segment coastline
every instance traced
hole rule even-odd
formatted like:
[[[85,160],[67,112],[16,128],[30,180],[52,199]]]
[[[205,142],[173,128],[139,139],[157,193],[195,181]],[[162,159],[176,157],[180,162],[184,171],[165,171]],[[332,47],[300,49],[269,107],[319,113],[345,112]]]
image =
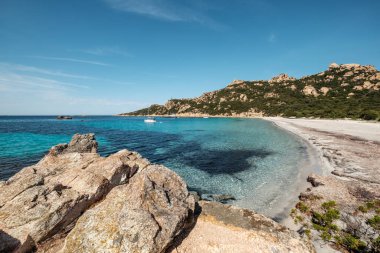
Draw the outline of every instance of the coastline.
[[[322,164],[320,173],[324,176],[328,176],[339,167],[343,167],[337,164],[337,157],[326,152],[327,148],[335,149],[344,148],[338,145],[333,147],[332,147],[334,143],[328,143],[334,138],[339,139],[343,139],[353,144],[357,141],[368,142],[376,144],[380,144],[380,123],[376,122],[368,122],[351,120],[331,119],[292,119],[277,117],[264,117],[261,119],[273,122],[277,126],[298,136],[308,143],[317,153]],[[338,154],[338,156],[344,156],[340,159],[349,159],[342,154]]]
[[[321,155],[314,145],[304,138],[295,132],[291,131],[288,129],[267,118],[261,118],[259,119],[270,121],[273,125],[281,130],[289,133],[303,145],[305,149],[305,161],[298,166],[298,171],[297,180],[295,181],[296,187],[289,193],[287,198],[280,201],[276,210],[281,210],[271,215],[272,218],[281,224],[293,230],[297,230],[299,228],[293,222],[290,216],[290,212],[292,208],[296,205],[299,200],[299,196],[302,192],[306,191],[310,184],[307,179],[310,174],[315,173],[319,175],[323,175],[323,163],[321,159]]]
[[[188,191],[186,183],[179,175],[162,165],[153,164],[139,154],[124,149],[104,158],[98,152],[98,145],[94,134],[75,134],[70,143],[60,144],[52,147],[47,155],[36,164],[25,168],[7,181],[0,181],[0,192],[4,193],[0,199],[0,252],[85,252],[92,251],[127,252],[210,252],[217,250],[221,252],[287,252],[302,253],[315,251],[309,240],[268,218],[251,210],[223,204],[212,201],[201,201]]]
[[[297,187],[289,193],[289,197],[277,204],[278,206],[268,215],[283,224],[296,229],[288,213],[295,205],[298,201],[300,194],[304,193],[311,186],[307,179],[310,174],[331,178],[336,178],[337,176],[341,179],[346,180],[352,179],[357,180],[357,178],[350,176],[351,172],[342,174],[338,171],[352,170],[355,165],[355,157],[360,157],[360,154],[351,153],[347,154],[340,154],[345,145],[355,145],[359,142],[370,142],[380,143],[380,123],[376,122],[346,119],[320,119],[298,118],[267,117],[259,116],[233,115],[229,116],[221,115],[182,114],[174,116],[180,118],[200,118],[205,117],[216,118],[259,119],[272,122],[275,126],[293,135],[303,143],[306,149],[307,156],[307,161],[300,167],[297,182]],[[155,117],[173,117],[173,115],[148,115]],[[366,144],[359,148],[361,153],[365,152]],[[345,142],[334,145],[337,140],[342,140]],[[117,115],[123,117],[137,117],[129,115]],[[351,160],[350,164],[343,164],[347,160]],[[373,176],[369,176],[365,180],[370,181]],[[373,168],[371,175],[377,174]],[[364,171],[359,171],[357,174],[361,175]],[[380,177],[375,175],[375,179]],[[376,180],[380,183],[380,179]],[[139,116],[144,118],[144,115]]]
[[[307,240],[310,235],[305,236],[304,232],[306,222],[310,219],[314,210],[320,212],[321,203],[328,201],[336,201],[342,217],[351,216],[357,218],[361,216],[357,212],[359,206],[365,205],[368,201],[380,199],[380,180],[378,162],[380,155],[380,124],[354,121],[271,118],[260,118],[294,136],[300,143],[303,156],[299,158],[299,162],[296,167],[297,174],[284,197],[274,202],[278,216],[270,216],[285,227],[279,228],[282,232],[287,227],[291,233]],[[10,210],[2,208],[4,212],[13,213],[13,204],[22,205],[29,200],[34,203],[34,197],[26,191],[22,191],[26,201],[19,202],[12,194],[18,195],[19,187],[34,188],[47,187],[58,191],[57,196],[67,196],[61,191],[69,191],[73,187],[82,187],[83,182],[78,182],[72,185],[72,177],[84,180],[93,187],[100,187],[108,190],[93,191],[96,195],[98,191],[102,196],[94,195],[92,199],[82,208],[91,209],[94,201],[101,199],[120,184],[122,188],[129,187],[126,177],[133,177],[137,172],[142,173],[149,162],[136,153],[125,150],[120,151],[108,157],[100,157],[97,153],[97,144],[93,134],[86,135],[76,135],[69,144],[61,144],[52,148],[47,156],[39,163],[18,173],[9,183],[0,183],[0,187],[7,187],[12,190],[3,190],[13,196],[6,196],[5,202],[9,202]],[[207,230],[210,220],[204,220],[208,215],[207,210],[203,210],[203,216],[199,219],[189,237],[185,242],[184,247],[188,244],[192,247],[195,239],[204,233],[208,236],[212,233]],[[103,175],[110,179],[97,181],[86,177],[94,173],[89,173],[84,176],[78,176],[74,173],[83,173],[81,162],[89,170],[93,170],[97,173],[103,173],[104,164],[115,166],[110,172],[117,174]],[[320,240],[316,231],[311,231],[312,240],[318,252],[336,252],[331,246]],[[219,208],[218,203],[211,203],[213,215],[221,215],[220,220],[226,222],[225,217],[230,217],[230,208],[223,205]],[[305,203],[311,212],[304,212],[296,211],[298,215],[304,215],[302,222],[295,223],[295,216],[291,214],[290,209],[298,206],[300,202]],[[43,172],[46,170],[50,171],[53,163],[64,176]],[[50,242],[45,242],[45,236],[41,234],[36,237],[36,243],[42,242],[47,247],[51,246]],[[72,168],[72,163],[77,163],[74,170],[62,169],[60,162]],[[30,176],[37,177],[35,182],[26,182],[22,179]],[[45,178],[41,187],[39,175],[35,175],[35,171],[39,171]],[[41,197],[41,204],[55,199]],[[59,185],[69,183],[69,187],[57,187],[56,180],[60,181]],[[341,227],[347,222],[343,218],[336,223]],[[230,235],[224,226],[216,228]],[[367,212],[363,215],[364,225],[369,216]],[[213,242],[219,238],[206,237]],[[8,229],[9,233],[16,235],[15,231]],[[143,167],[135,170],[135,165]],[[114,198],[110,197],[108,201],[113,202]],[[127,161],[128,166],[121,165]],[[79,236],[86,235],[80,231]],[[131,169],[125,171],[119,168]],[[198,241],[194,245],[201,245]],[[31,209],[36,212],[40,209]],[[79,161],[78,157],[85,159]],[[83,143],[88,145],[78,146]],[[118,175],[122,172],[127,174]],[[241,218],[237,215],[236,220]],[[263,222],[261,217],[258,221]],[[238,233],[237,238],[242,236]],[[68,160],[72,161],[67,165]],[[13,219],[18,219],[16,215]]]
[[[368,217],[367,212],[358,212],[360,207],[371,201],[378,201],[380,197],[380,179],[378,162],[380,153],[380,123],[349,120],[307,119],[291,119],[276,117],[262,118],[269,121],[277,126],[298,136],[308,143],[317,154],[320,166],[320,173],[310,175],[307,179],[311,184],[307,190],[299,192],[299,201],[311,211],[321,211],[321,204],[327,201],[335,201],[341,216],[336,222],[341,230],[351,226],[350,220],[354,220],[360,224],[365,224]],[[282,224],[294,230],[299,230],[311,221],[311,216],[292,207],[303,220],[297,224],[294,220],[295,216],[289,214],[288,219],[282,220]],[[313,242],[318,252],[337,252],[339,245],[322,241],[316,231],[312,231]]]

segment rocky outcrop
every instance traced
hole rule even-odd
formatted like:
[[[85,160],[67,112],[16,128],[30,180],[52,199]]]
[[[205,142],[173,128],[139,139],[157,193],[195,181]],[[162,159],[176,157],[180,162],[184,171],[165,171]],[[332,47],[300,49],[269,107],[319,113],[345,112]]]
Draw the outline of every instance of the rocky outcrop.
[[[232,85],[240,84],[244,83],[244,80],[233,80],[229,85],[229,86]]]
[[[324,96],[331,90],[331,88],[325,87],[321,87],[319,91],[322,92]]]
[[[171,248],[171,252],[175,253],[222,252],[233,252],[237,253],[260,252],[264,253],[281,252],[305,253],[310,252],[315,252],[314,248],[308,240],[301,239],[297,233],[292,231],[268,218],[267,218],[252,211],[214,202],[199,201],[201,212],[194,227],[189,233],[186,238],[178,238],[182,241]]]
[[[304,94],[308,96],[312,96],[317,97],[319,95],[316,89],[311,85],[308,85],[304,87],[303,92]]]
[[[276,76],[269,80],[269,83],[280,83],[286,81],[290,81],[297,80],[293,77],[291,77],[286,74],[282,73],[283,74],[280,74]]]
[[[97,153],[98,144],[95,139],[95,135],[93,134],[86,134],[82,135],[78,134],[75,134],[69,144],[59,144],[51,148],[49,153],[52,155],[56,155],[68,153]]]
[[[194,197],[188,193],[186,185],[178,175],[162,166],[151,165],[131,179],[129,184],[116,187],[108,194],[105,200],[95,207],[86,212],[78,221],[75,227],[67,236],[63,252],[95,252],[99,250],[107,252],[136,252],[146,253],[163,252],[175,237],[188,224],[192,223],[194,207]]]
[[[66,229],[87,209],[93,204],[104,197],[113,187],[126,183],[133,174],[147,166],[149,162],[136,153],[124,150],[105,158],[100,156],[96,153],[97,145],[93,134],[87,135],[75,135],[69,144],[60,144],[52,148],[49,153],[40,162],[35,165],[25,168],[7,181],[0,184],[0,237],[0,251],[10,251],[16,249],[20,251],[28,251],[48,238]]]

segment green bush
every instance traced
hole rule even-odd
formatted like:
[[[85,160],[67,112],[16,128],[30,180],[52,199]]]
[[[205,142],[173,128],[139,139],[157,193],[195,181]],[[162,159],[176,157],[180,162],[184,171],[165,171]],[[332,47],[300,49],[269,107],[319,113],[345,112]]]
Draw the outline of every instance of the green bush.
[[[377,230],[380,230],[380,216],[378,215],[376,215],[372,218],[367,220],[367,223],[372,227]]]
[[[302,212],[302,213],[306,213],[309,209],[309,207],[303,202],[298,202],[296,206],[296,208]]]
[[[336,209],[337,205],[335,201],[328,201],[321,204],[322,212],[317,212],[312,210],[312,228],[318,231],[321,239],[325,241],[332,242],[347,250],[349,252],[357,253],[362,252],[380,253],[380,237],[372,232],[369,233],[365,232],[351,231],[350,229],[344,230],[340,230],[337,225],[334,224],[334,221],[340,218],[340,212]],[[380,207],[380,200],[373,200],[365,203],[361,206],[357,208],[363,212],[377,211]],[[376,214],[371,218],[366,221],[371,227],[380,232],[380,216]],[[364,242],[363,238],[366,238]]]
[[[340,215],[339,211],[335,209],[331,208],[330,208],[323,214],[316,212],[313,213],[313,222],[320,225],[325,226],[330,226],[333,221],[337,219],[339,219]]]
[[[356,252],[362,252],[366,249],[366,245],[364,242],[357,238],[349,234],[345,234],[342,239],[341,242],[341,244],[351,251]]]
[[[365,111],[360,114],[360,118],[361,118],[365,120],[376,120],[378,117],[378,115],[376,111],[372,110],[367,110],[369,111]]]
[[[327,201],[329,202],[324,202],[321,207],[325,210],[327,210],[331,208],[336,207],[336,202],[334,201]]]
[[[367,213],[368,211],[367,207],[363,206],[359,206],[358,209],[360,211],[363,213]]]
[[[372,248],[371,246],[373,252],[380,252],[380,237],[379,235],[376,239],[372,240],[371,244]]]

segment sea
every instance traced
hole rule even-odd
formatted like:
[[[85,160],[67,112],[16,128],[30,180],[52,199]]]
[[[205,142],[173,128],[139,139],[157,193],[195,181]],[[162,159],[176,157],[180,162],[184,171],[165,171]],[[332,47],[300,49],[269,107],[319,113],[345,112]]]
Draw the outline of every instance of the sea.
[[[312,156],[306,143],[296,136],[276,126],[271,122],[261,119],[219,118],[156,118],[157,123],[145,123],[143,117],[91,116],[76,116],[71,120],[57,120],[55,116],[0,116],[0,180],[7,180],[24,167],[35,164],[47,153],[50,147],[59,143],[68,143],[74,133],[95,133],[99,146],[99,153],[103,156],[107,156],[122,149],[137,151],[153,163],[162,164],[175,171],[186,181],[188,188],[204,196],[211,194],[228,194],[235,198],[231,204],[254,210],[274,218],[289,209],[290,204],[294,204],[307,174],[313,170]]]

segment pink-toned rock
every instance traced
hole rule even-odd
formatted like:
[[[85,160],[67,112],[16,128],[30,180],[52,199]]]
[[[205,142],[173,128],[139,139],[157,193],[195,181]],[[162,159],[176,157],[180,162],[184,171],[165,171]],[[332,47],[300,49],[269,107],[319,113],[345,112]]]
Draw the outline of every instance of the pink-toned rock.
[[[324,96],[332,89],[328,87],[321,87],[320,90],[320,92],[322,92]]]
[[[25,168],[7,181],[0,184],[0,251],[16,251],[20,252],[29,251],[37,244],[64,230],[94,203],[102,198],[115,186],[126,183],[133,174],[147,166],[149,162],[136,153],[124,150],[105,158],[99,156],[96,152],[97,144],[93,134],[87,135],[75,135],[69,144],[60,144],[52,148],[49,153],[40,162],[35,165]]]
[[[270,80],[267,82],[272,83],[278,83],[286,81],[290,81],[297,80],[293,77],[291,77],[286,74],[282,73],[283,74],[280,74],[274,77]]]
[[[182,230],[186,226],[192,223],[194,210],[194,197],[190,195],[184,182],[177,174],[162,166],[150,165],[131,179],[129,184],[115,187],[100,204],[89,210],[79,219],[74,228],[67,237],[64,245],[63,252],[114,252],[147,253],[164,252],[174,239]]]
[[[311,95],[315,97],[317,97],[319,95],[316,89],[311,85],[308,85],[303,88],[303,93],[308,96]]]

